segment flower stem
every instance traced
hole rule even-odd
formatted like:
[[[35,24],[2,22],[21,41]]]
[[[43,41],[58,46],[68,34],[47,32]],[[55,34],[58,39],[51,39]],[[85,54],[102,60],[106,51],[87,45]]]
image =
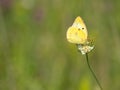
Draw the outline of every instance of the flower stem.
[[[86,58],[88,66],[88,67],[90,70],[97,83],[101,90],[103,90],[103,89],[100,83],[95,74],[90,65],[88,57],[88,53],[86,53]]]

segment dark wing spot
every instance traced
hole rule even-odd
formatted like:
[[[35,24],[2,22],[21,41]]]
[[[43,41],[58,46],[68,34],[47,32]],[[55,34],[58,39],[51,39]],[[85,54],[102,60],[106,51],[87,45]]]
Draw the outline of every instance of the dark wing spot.
[[[84,30],[84,28],[81,29]]]

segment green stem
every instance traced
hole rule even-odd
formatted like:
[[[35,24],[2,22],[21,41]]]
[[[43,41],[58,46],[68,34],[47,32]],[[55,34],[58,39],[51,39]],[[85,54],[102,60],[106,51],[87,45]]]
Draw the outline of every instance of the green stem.
[[[88,66],[91,72],[97,83],[101,90],[103,90],[103,89],[99,81],[96,76],[89,63],[88,56],[87,52],[86,54],[86,58]]]

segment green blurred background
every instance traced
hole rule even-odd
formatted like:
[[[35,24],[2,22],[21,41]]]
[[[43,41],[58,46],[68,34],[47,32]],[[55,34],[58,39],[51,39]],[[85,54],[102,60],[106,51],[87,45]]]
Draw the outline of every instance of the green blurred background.
[[[81,16],[84,20],[87,26],[89,34],[89,37],[94,39],[94,43],[95,47],[89,55],[90,63],[96,74],[104,89],[105,90],[120,90],[120,0],[0,0],[0,90],[99,90],[95,80],[91,74],[88,68],[86,61],[85,56],[78,52],[76,46],[67,42],[66,37],[66,32],[69,26],[71,26],[74,20],[77,16]]]

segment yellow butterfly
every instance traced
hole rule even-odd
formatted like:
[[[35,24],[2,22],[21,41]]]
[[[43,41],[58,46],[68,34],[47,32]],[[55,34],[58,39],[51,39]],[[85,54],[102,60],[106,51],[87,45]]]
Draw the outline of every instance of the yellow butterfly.
[[[67,36],[66,34],[68,42],[76,44],[86,44],[87,42],[88,33],[87,30],[86,26],[84,22],[80,16],[78,16],[75,20],[72,26],[68,28],[67,32]]]

